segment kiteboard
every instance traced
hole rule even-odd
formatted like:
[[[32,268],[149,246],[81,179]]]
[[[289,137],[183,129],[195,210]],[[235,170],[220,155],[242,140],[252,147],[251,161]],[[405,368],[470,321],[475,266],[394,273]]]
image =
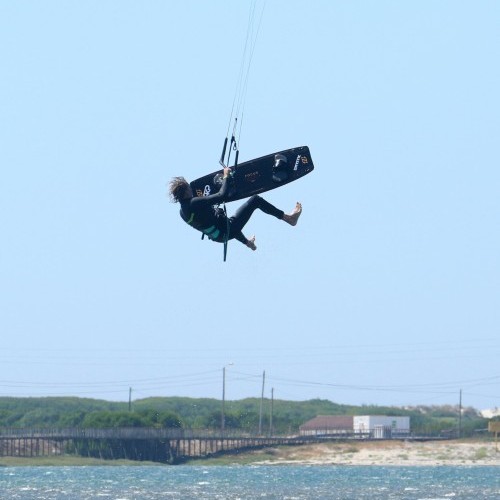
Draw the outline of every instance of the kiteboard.
[[[292,182],[311,172],[314,168],[309,149],[306,145],[286,150],[241,163],[232,168],[229,190],[225,200],[227,202],[235,201],[271,190]],[[199,178],[190,183],[193,193],[197,196],[206,196],[217,193],[220,189],[223,177],[222,169]]]

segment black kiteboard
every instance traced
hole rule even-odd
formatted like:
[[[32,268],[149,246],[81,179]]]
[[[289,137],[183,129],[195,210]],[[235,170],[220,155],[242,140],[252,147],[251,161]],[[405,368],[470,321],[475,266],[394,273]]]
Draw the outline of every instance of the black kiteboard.
[[[314,168],[309,149],[306,145],[279,152],[241,163],[232,168],[230,189],[226,198],[227,202],[234,201],[277,188],[294,181],[311,172]],[[219,192],[222,183],[223,171],[222,169],[190,182],[195,196],[206,196]]]

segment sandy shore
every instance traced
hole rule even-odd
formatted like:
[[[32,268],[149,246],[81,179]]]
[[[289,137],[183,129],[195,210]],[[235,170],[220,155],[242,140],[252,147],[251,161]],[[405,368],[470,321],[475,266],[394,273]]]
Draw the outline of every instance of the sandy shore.
[[[482,466],[500,466],[500,444],[498,452],[494,441],[432,441],[426,442],[371,441],[367,442],[351,442],[314,444],[297,447],[284,447],[262,450],[263,460],[259,461],[257,454],[255,464],[293,464],[316,465],[370,465],[421,466],[452,465],[469,466],[473,465]]]

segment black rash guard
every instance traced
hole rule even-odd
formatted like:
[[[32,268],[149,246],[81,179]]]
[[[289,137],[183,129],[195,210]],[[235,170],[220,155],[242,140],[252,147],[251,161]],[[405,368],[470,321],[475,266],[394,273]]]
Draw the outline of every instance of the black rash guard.
[[[191,226],[207,235],[211,240],[219,242],[224,242],[228,228],[228,220],[222,209],[213,206],[223,202],[227,193],[229,185],[227,177],[225,178],[218,193],[206,196],[195,196],[180,201],[181,208],[180,213],[183,220]]]

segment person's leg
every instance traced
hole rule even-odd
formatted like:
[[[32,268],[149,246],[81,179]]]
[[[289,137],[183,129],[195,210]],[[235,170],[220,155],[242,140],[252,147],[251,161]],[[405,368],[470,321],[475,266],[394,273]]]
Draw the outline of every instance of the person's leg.
[[[255,236],[253,236],[247,239],[240,230],[235,232],[234,233],[231,229],[230,234],[230,239],[234,238],[250,248],[255,251],[257,247],[256,248],[255,241]]]
[[[235,215],[230,218],[230,226],[229,239],[236,239],[246,245],[253,250],[256,250],[255,237],[248,239],[243,235],[242,230],[254,212],[257,208],[261,210],[265,213],[284,221],[293,226],[297,224],[298,219],[301,214],[302,208],[301,204],[297,202],[295,207],[291,214],[286,214],[281,210],[277,208],[259,196],[255,195],[250,198],[236,211]]]
[[[279,219],[283,219],[285,215],[283,211],[278,209],[264,199],[257,195],[254,195],[245,202],[236,212],[231,218],[231,223],[232,231],[236,234],[242,230],[256,209],[260,209],[265,213],[273,216]]]

